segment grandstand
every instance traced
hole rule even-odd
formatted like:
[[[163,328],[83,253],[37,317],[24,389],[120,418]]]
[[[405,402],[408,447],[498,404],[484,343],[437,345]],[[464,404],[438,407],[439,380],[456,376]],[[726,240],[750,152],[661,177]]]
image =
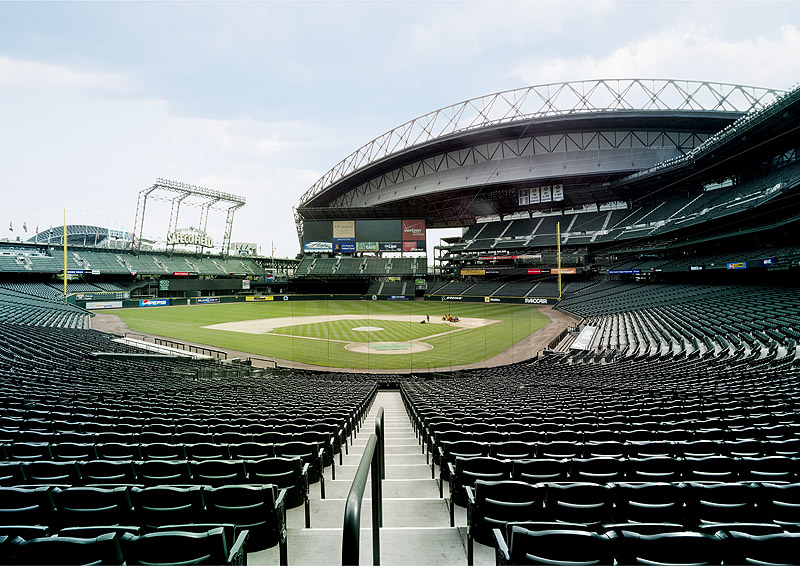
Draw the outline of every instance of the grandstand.
[[[631,81],[549,85],[545,110],[515,107],[497,117],[508,92],[470,102],[490,105],[485,116],[450,120],[444,130],[432,128],[459,105],[414,120],[359,150],[324,176],[301,199],[295,212],[304,253],[283,280],[266,259],[81,245],[86,226],[69,233],[67,297],[63,297],[63,257],[45,242],[10,242],[0,247],[0,563],[115,562],[191,562],[201,552],[217,563],[349,563],[375,549],[385,563],[432,564],[580,563],[719,564],[797,564],[800,533],[800,254],[798,206],[800,93],[707,83]],[[229,350],[229,361],[170,348],[155,352],[92,328],[91,302],[138,308],[139,301],[260,300],[279,289],[288,298],[406,299],[484,303],[488,318],[495,302],[565,312],[572,322],[544,349],[521,362],[456,371],[333,372],[281,367]],[[374,521],[362,512],[361,525],[380,535],[353,548],[351,489],[363,492],[370,463],[377,490],[364,504],[382,506]],[[439,247],[434,275],[409,232],[423,220],[426,227],[461,226],[464,233]],[[619,106],[605,107],[589,98],[566,104],[553,92],[615,92]],[[683,93],[712,89],[714,103],[658,99],[677,85]],[[635,107],[624,93],[641,88],[659,105]],[[392,151],[381,150],[386,139],[399,140]],[[540,86],[513,95],[544,93]]]

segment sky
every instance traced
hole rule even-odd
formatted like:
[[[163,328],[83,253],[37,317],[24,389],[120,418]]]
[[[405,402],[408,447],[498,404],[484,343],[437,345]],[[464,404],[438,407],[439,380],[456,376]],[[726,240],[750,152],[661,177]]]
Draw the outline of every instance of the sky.
[[[94,224],[132,232],[139,193],[161,177],[244,196],[248,203],[236,213],[231,240],[258,243],[262,254],[293,258],[300,250],[291,209],[314,182],[354,150],[396,126],[441,107],[499,91],[552,82],[620,78],[668,78],[722,82],[786,89],[800,82],[800,2],[565,2],[0,2],[0,237],[25,237],[63,222]],[[144,236],[165,239],[169,219],[169,203],[148,204]],[[221,241],[225,225],[225,212],[210,212],[208,234]],[[182,207],[180,225],[198,225],[200,208]],[[428,244],[437,243],[441,233],[433,232]]]

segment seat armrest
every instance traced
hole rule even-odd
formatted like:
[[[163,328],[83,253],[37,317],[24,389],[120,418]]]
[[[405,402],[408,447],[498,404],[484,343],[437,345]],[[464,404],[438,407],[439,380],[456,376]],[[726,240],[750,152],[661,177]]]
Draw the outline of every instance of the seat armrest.
[[[283,507],[285,503],[285,497],[287,492],[287,488],[280,488],[275,503],[275,510],[279,509]]]
[[[233,566],[245,566],[247,563],[247,542],[249,538],[249,530],[243,529],[239,534],[236,540],[230,550],[227,562]]]
[[[474,505],[475,503],[475,495],[472,487],[468,486],[465,486],[464,488],[466,492],[467,501],[469,505]]]
[[[495,539],[496,563],[498,565],[504,565],[509,563],[510,559],[510,555],[508,547],[500,529],[496,528],[492,530],[492,532]]]

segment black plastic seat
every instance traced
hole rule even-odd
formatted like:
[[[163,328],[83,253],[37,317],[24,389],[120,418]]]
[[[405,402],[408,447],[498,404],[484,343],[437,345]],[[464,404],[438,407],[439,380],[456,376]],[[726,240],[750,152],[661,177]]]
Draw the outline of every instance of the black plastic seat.
[[[554,530],[532,531],[516,525],[511,528],[510,537],[507,545],[499,529],[495,529],[497,554],[508,564],[573,565],[612,564],[615,557],[614,535],[608,533],[602,534],[586,531]]]
[[[627,476],[628,481],[657,482],[673,482],[678,481],[682,478],[683,472],[683,462],[672,457],[648,457],[644,458],[629,458]]]
[[[216,564],[223,565],[244,563],[246,559],[248,533],[244,531],[231,548],[225,536],[225,529],[220,526],[201,532],[191,532],[184,530],[157,531],[138,536],[127,533],[122,536],[122,545],[126,563],[147,565],[152,564],[172,565],[199,564]]]
[[[665,522],[681,525],[685,522],[684,499],[684,490],[676,484],[664,483],[620,483],[615,488],[616,501],[614,514],[616,522],[652,523]]]
[[[150,529],[164,525],[198,522],[207,522],[203,494],[200,486],[188,486],[184,487],[168,486],[144,487],[131,487],[130,494],[137,518],[137,523]]]
[[[539,458],[535,459],[514,461],[512,471],[512,479],[531,483],[548,482],[568,481],[569,477],[570,464],[570,460],[566,459],[560,460],[552,459]]]
[[[505,442],[495,443],[490,445],[490,449],[489,456],[500,459],[519,460],[535,458],[537,447],[535,443],[531,443],[518,441],[503,441]]]
[[[29,540],[16,539],[13,550],[17,564],[33,565],[50,564],[75,565],[86,564],[99,564],[122,565],[124,561],[118,536],[114,534],[106,534],[93,538],[78,538],[54,536]]]
[[[465,458],[457,457],[454,463],[450,464],[450,478],[449,485],[451,505],[450,512],[451,526],[455,526],[453,509],[454,505],[466,507],[466,495],[464,488],[473,486],[478,479],[485,481],[499,481],[511,479],[512,461],[488,457],[481,457]],[[444,494],[440,490],[440,497]]]
[[[258,460],[264,458],[270,458],[275,456],[275,449],[273,444],[266,444],[258,442],[247,442],[239,444],[233,444],[229,446],[231,458],[247,460]]]
[[[587,482],[598,483],[615,482],[623,480],[625,477],[627,466],[626,460],[620,458],[604,457],[596,457],[594,458],[575,458],[571,460],[570,475],[570,480],[576,482]]]
[[[489,482],[477,479],[473,489],[466,489],[468,510],[468,523],[467,527],[468,541],[468,562],[472,564],[473,548],[473,540],[485,545],[493,544],[492,530],[513,522],[543,520],[544,513],[545,486],[514,481]]]
[[[693,524],[728,522],[760,522],[761,514],[757,504],[758,490],[750,485],[737,483],[698,483],[694,482],[687,484],[688,493],[686,498],[687,508],[687,513]]]
[[[285,491],[279,490],[274,485],[240,485],[204,489],[208,513],[208,517],[211,522],[230,523],[235,524],[238,529],[246,529],[250,531],[250,545],[252,550],[261,550],[278,545],[280,549],[281,563],[286,564],[286,534],[284,501]]]
[[[546,491],[545,508],[550,519],[560,521],[590,525],[597,525],[612,522],[613,500],[614,496],[612,488],[607,485],[584,483],[549,483]]]
[[[216,444],[205,442],[184,445],[185,454],[187,459],[196,461],[205,460],[223,460],[231,458],[229,446],[224,444]]]
[[[72,487],[68,488],[54,488],[53,493],[53,499],[56,506],[59,528],[71,526],[113,525],[126,525],[134,522],[132,514],[132,504],[127,488],[123,487],[106,488],[94,487]]]
[[[147,460],[145,461],[137,461],[133,463],[138,482],[147,485],[189,484],[193,482],[187,460]]]
[[[128,485],[136,483],[136,475],[134,470],[132,461],[116,460],[93,460],[85,462],[78,462],[78,468],[83,484],[105,484]]]
[[[0,524],[9,525],[49,525],[53,519],[55,508],[50,488],[46,487],[27,488],[21,487],[0,487]]]
[[[726,557],[726,564],[757,564],[763,566],[794,565],[800,565],[800,532],[761,534],[755,534],[738,531],[733,527],[729,534],[731,538],[727,546],[729,551]]]
[[[109,443],[102,444],[98,443],[95,447],[98,459],[105,460],[138,460],[142,458],[139,445],[135,444]]]
[[[559,459],[578,458],[582,456],[583,450],[583,445],[578,443],[555,441],[557,442],[546,442],[538,444],[537,453],[537,457],[547,459]]]
[[[27,461],[22,463],[22,470],[26,479],[26,483],[35,485],[42,484],[65,485],[74,485],[80,483],[80,474],[78,470],[77,463],[73,461],[56,462],[52,461]]]
[[[61,461],[93,460],[97,458],[94,444],[82,444],[63,442],[58,444],[54,444],[49,447],[54,460]]]
[[[199,485],[204,485],[217,486],[247,483],[247,474],[245,468],[244,460],[203,460],[190,462],[190,471],[194,482]]]
[[[688,532],[684,531],[654,534],[641,534],[623,530],[618,540],[619,560],[620,564],[644,564],[670,566],[703,566],[722,563],[724,551],[722,542],[716,536],[694,532]]]

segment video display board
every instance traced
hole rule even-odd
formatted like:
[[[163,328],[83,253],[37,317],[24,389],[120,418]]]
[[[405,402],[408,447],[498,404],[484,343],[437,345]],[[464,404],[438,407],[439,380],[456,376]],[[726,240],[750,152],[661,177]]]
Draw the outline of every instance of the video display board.
[[[359,251],[424,251],[426,239],[426,224],[424,219],[365,219],[361,220],[345,220],[319,221],[313,220],[304,222],[304,252],[320,252],[353,253]]]

